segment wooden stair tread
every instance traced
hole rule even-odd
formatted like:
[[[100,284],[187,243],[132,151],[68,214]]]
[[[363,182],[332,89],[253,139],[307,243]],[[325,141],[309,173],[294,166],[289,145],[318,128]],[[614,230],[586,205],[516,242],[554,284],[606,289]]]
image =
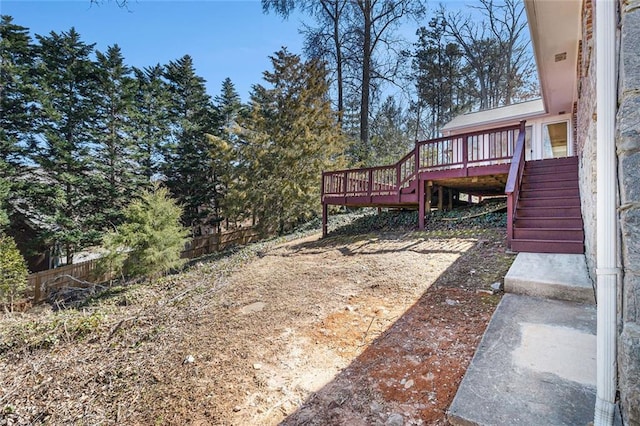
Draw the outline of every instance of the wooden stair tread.
[[[526,230],[534,229],[538,231],[583,231],[583,227],[550,227],[548,228],[519,228],[522,229],[528,229]]]
[[[580,254],[584,253],[584,245],[582,241],[562,240],[517,240],[515,239],[511,241],[511,249],[515,251],[522,252],[558,253]]]
[[[542,242],[563,243],[574,243],[578,242],[581,243],[584,241],[580,240],[560,240],[540,239],[530,239],[532,238],[524,239],[520,238],[520,239],[515,238],[511,241],[518,242]]]

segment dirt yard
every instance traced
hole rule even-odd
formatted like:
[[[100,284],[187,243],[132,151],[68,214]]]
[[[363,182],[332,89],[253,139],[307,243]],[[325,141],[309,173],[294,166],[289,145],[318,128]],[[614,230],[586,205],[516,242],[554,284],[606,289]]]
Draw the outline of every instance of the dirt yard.
[[[487,294],[491,284],[502,279],[513,258],[504,253],[504,229],[476,231],[425,233],[416,232],[304,238],[278,245],[265,245],[191,267],[188,271],[153,284],[111,289],[106,295],[75,308],[56,311],[40,307],[27,313],[4,316],[0,328],[0,425],[31,424],[322,425],[447,425],[445,413],[500,296]]]

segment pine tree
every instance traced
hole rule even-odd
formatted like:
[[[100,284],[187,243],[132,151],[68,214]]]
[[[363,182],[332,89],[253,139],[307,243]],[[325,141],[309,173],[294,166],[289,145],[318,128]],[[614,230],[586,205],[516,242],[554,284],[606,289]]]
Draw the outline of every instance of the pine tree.
[[[340,156],[344,148],[344,139],[340,130],[336,115],[331,109],[328,93],[327,73],[323,65],[317,61],[302,62],[301,58],[283,49],[271,57],[273,72],[264,72],[265,80],[271,87],[256,86],[252,94],[251,106],[252,110],[247,129],[247,145],[244,156],[248,159],[247,182],[248,197],[263,232],[285,232],[291,227],[316,215],[320,205],[320,182],[322,170],[339,166]]]
[[[104,245],[109,253],[103,261],[111,272],[121,272],[130,277],[147,276],[151,279],[183,264],[180,255],[186,244],[189,231],[180,224],[182,210],[170,196],[167,190],[155,184],[152,190],[143,192],[141,198],[132,202],[125,210],[125,222],[119,226],[116,231],[105,234]]]
[[[421,27],[417,33],[419,38],[414,55],[413,66],[418,96],[418,121],[427,125],[423,126],[424,137],[437,137],[442,126],[459,114],[470,108],[469,94],[473,89],[464,77],[465,71],[462,61],[463,54],[458,44],[449,40],[446,35],[446,23],[442,17],[434,17],[429,23],[428,27]]]
[[[30,85],[29,71],[33,65],[31,39],[27,28],[13,24],[13,19],[9,16],[2,15],[0,23],[0,160],[0,176],[6,177],[15,174],[17,168],[22,161],[24,144],[31,131],[29,112],[29,105],[32,89]]]
[[[212,103],[206,92],[205,80],[196,74],[192,58],[187,55],[178,60],[170,62],[166,67],[165,76],[168,82],[171,95],[170,109],[173,144],[165,156],[165,174],[167,185],[173,194],[184,208],[183,223],[192,228],[196,234],[201,232],[201,226],[217,222],[215,214],[219,197],[211,153],[212,147],[209,139],[206,134],[214,133]]]
[[[243,165],[241,153],[244,142],[241,138],[241,126],[246,118],[246,108],[243,104],[231,80],[228,78],[223,81],[220,95],[215,97],[215,108],[218,127],[216,135],[209,135],[213,146],[212,152],[215,176],[214,180],[218,183],[217,190],[219,197],[217,216],[227,219],[227,224],[231,221],[241,218],[244,208],[244,199],[240,184]]]
[[[14,239],[0,232],[0,302],[9,303],[10,309],[13,312],[13,304],[15,300],[26,288],[28,270],[24,259],[17,248]]]
[[[7,203],[8,195],[9,197],[10,186],[9,182],[4,179],[0,178],[0,231],[1,233],[9,223],[8,208]]]
[[[99,102],[96,97],[98,81],[95,65],[90,59],[94,47],[83,42],[73,27],[70,31],[59,34],[51,32],[49,36],[38,36],[36,85],[38,96],[38,116],[37,141],[30,145],[31,158],[39,167],[39,173],[45,182],[39,187],[43,190],[34,206],[40,218],[48,217],[53,229],[51,237],[64,247],[67,255],[67,263],[72,263],[74,253],[79,249],[97,241],[100,232],[94,226],[97,208],[93,203],[97,187],[91,157],[95,137],[94,130],[96,122],[95,106]]]
[[[119,224],[123,218],[123,209],[137,193],[141,183],[138,179],[137,148],[132,137],[133,125],[131,116],[134,108],[135,82],[130,76],[131,70],[125,64],[120,48],[115,45],[108,48],[106,53],[97,52],[97,73],[99,80],[95,128],[96,135],[94,161],[97,174],[98,191],[94,195],[94,204],[100,213],[95,225],[98,229]]]
[[[408,130],[407,119],[402,108],[396,104],[395,99],[389,96],[382,104],[372,120],[371,131],[371,143],[374,165],[387,165],[392,164],[398,161],[413,148],[414,141],[411,138]]]
[[[132,114],[133,126],[132,133],[137,149],[139,172],[140,176],[144,177],[148,186],[151,182],[152,178],[160,173],[162,166],[162,154],[167,151],[166,146],[169,140],[170,130],[169,112],[170,96],[167,85],[163,78],[164,70],[160,64],[143,69],[133,68],[136,80],[135,107]]]
[[[224,139],[230,142],[237,141],[238,137],[237,133],[234,129],[237,127],[239,119],[244,115],[245,107],[242,103],[239,95],[233,83],[230,78],[226,78],[222,84],[220,95],[216,96],[214,100],[216,113],[218,117],[219,128],[223,135]]]
[[[30,73],[33,67],[33,48],[27,28],[14,24],[12,17],[2,15],[0,19],[0,179],[4,179],[7,195],[11,194],[14,199],[23,197],[27,187],[24,183],[26,144],[33,134],[33,117],[31,105],[33,98],[33,87]],[[8,215],[12,209],[8,203],[3,206],[4,217],[8,221]]]

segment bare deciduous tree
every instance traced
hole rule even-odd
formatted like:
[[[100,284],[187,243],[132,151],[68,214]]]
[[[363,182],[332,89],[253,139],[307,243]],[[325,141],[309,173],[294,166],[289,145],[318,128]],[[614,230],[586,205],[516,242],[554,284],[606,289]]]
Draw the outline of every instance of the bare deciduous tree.
[[[371,112],[371,105],[383,83],[397,83],[398,70],[404,58],[399,54],[404,47],[403,41],[397,35],[397,29],[405,19],[423,17],[426,10],[423,0],[312,0],[295,2],[291,0],[262,0],[264,11],[273,11],[287,18],[296,7],[316,19],[317,27],[306,26],[304,30],[307,38],[306,48],[312,56],[319,56],[326,60],[335,73],[338,109],[342,116],[347,105],[354,105],[346,100],[357,96],[359,138],[363,149],[357,150],[363,154],[359,160],[366,161],[370,146],[369,123]]]
[[[480,22],[474,21],[470,15],[465,15],[461,11],[449,12],[442,6],[438,14],[446,23],[446,34],[454,39],[460,46],[476,80],[478,93],[476,93],[481,109],[493,108],[531,97],[534,93],[532,79],[535,74],[535,67],[526,31],[527,26],[522,3],[515,0],[496,1],[492,0],[480,0],[480,6],[472,6],[485,18]]]

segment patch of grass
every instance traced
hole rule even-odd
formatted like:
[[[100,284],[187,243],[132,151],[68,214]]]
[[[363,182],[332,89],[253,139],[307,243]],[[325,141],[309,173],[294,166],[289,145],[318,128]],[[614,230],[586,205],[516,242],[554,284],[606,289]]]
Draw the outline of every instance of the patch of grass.
[[[0,341],[0,355],[9,352],[25,351],[30,352],[40,349],[50,349],[62,342],[73,342],[82,341],[99,332],[103,323],[107,316],[105,312],[97,311],[87,313],[70,310],[72,311],[60,311],[53,313],[48,317],[16,322],[12,324],[4,324]]]

